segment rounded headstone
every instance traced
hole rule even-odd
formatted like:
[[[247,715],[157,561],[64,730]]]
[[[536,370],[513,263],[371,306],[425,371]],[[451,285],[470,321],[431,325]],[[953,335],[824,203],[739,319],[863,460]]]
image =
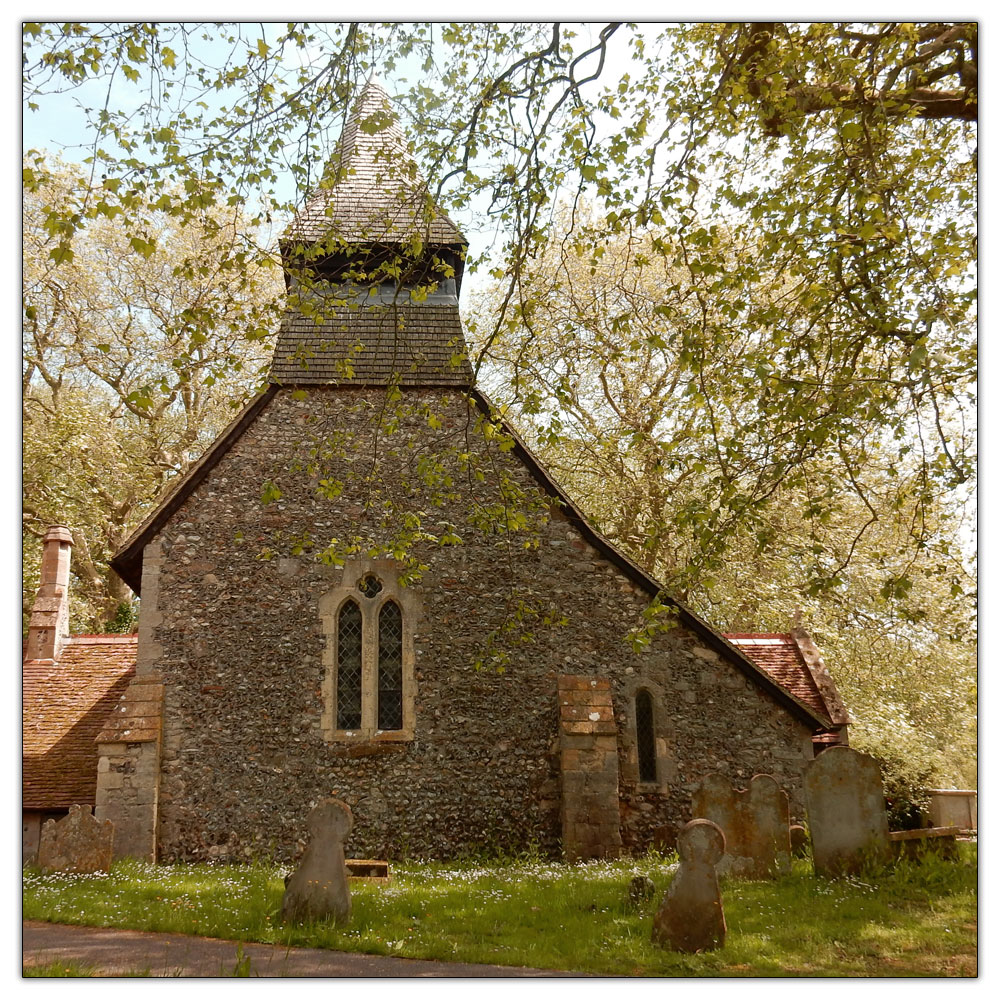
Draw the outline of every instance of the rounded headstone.
[[[648,876],[638,875],[631,880],[628,891],[626,902],[630,907],[639,908],[645,903],[652,899],[655,893],[655,885]]]
[[[696,819],[683,826],[678,841],[678,852],[682,862],[701,864],[714,866],[722,857],[725,852],[725,835],[718,825],[708,819]]]
[[[679,868],[653,921],[652,943],[678,951],[694,953],[722,947],[725,941],[726,929],[715,866],[725,852],[725,836],[717,824],[705,819],[696,819],[685,825],[678,836]]]
[[[310,840],[298,867],[287,880],[281,908],[282,920],[289,922],[332,919],[335,923],[344,923],[350,918],[351,902],[343,843],[353,827],[353,815],[347,804],[335,799],[326,799],[315,806],[307,818],[306,826],[310,834]]]
[[[791,850],[796,857],[803,857],[807,856],[809,843],[807,830],[801,825],[795,824],[789,827],[789,834]]]

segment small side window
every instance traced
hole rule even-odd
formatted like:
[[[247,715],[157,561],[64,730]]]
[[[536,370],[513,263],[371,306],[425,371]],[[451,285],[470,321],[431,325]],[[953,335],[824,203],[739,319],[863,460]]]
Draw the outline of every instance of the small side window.
[[[636,739],[638,759],[639,781],[644,782],[656,782],[657,778],[653,700],[649,691],[642,689],[637,692],[635,701]]]

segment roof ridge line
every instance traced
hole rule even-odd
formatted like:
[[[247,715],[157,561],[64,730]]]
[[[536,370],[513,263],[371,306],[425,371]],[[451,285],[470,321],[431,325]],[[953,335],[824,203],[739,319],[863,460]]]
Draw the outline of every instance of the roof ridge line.
[[[175,479],[168,490],[158,498],[152,510],[134,530],[109,561],[111,567],[136,594],[140,594],[142,554],[145,544],[142,540],[146,534],[158,530],[184,500],[190,490],[197,487],[214,465],[217,456],[226,452],[234,441],[242,435],[278,390],[278,386],[269,383],[266,388],[256,395],[227,426],[185,474]]]
[[[138,633],[82,633],[80,634],[69,634],[67,641],[82,644],[93,644],[109,642],[132,642],[138,640]]]
[[[488,416],[498,415],[504,429],[515,441],[515,451],[520,451],[522,459],[531,471],[535,473],[548,493],[563,503],[576,522],[619,567],[654,596],[659,594],[680,613],[681,620],[726,655],[747,675],[759,680],[781,700],[791,704],[797,711],[825,728],[831,725],[832,720],[819,715],[814,709],[783,687],[716,629],[680,601],[667,593],[661,584],[628,555],[622,551],[593,525],[561,487],[548,473],[509,422],[478,387],[473,386],[470,393],[478,402]]]

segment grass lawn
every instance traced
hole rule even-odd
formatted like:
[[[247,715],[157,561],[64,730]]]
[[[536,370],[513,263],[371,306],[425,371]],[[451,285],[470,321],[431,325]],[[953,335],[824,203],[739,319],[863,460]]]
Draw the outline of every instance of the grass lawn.
[[[417,958],[527,966],[614,975],[724,976],[974,976],[977,968],[977,846],[963,843],[960,860],[946,863],[933,855],[920,863],[903,862],[877,875],[829,880],[812,877],[810,863],[797,861],[792,874],[776,882],[721,881],[728,935],[725,948],[713,953],[680,956],[650,944],[652,916],[672,876],[671,859],[658,856],[574,865],[536,860],[460,864],[394,863],[390,884],[352,882],[353,919],[341,930],[322,923],[286,928],[278,917],[286,868],[267,866],[178,865],[158,866],[122,861],[106,876],[43,875],[24,870],[24,919],[197,934],[234,940],[268,942]],[[637,874],[649,875],[657,887],[656,899],[636,911],[625,903],[629,881]]]

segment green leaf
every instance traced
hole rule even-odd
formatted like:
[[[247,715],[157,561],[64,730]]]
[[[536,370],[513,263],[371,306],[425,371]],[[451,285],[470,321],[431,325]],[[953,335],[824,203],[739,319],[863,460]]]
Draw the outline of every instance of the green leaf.
[[[260,499],[263,504],[267,505],[280,500],[282,496],[282,492],[273,481],[268,480],[263,487]]]
[[[155,240],[146,240],[133,235],[130,239],[130,245],[135,251],[145,258],[149,258],[156,249],[156,245]]]
[[[51,248],[49,252],[49,257],[58,265],[65,263],[71,263],[74,258],[73,250],[68,246],[62,245]]]

